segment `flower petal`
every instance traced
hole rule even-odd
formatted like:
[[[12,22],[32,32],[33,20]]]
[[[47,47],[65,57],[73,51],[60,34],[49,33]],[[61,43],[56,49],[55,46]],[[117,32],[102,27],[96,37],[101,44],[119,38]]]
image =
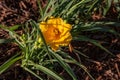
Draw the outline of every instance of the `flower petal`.
[[[59,49],[60,46],[65,46],[69,45],[69,44],[72,39],[72,35],[71,37],[70,31],[72,28],[73,27],[69,24],[68,24],[61,19],[62,18],[57,18],[51,17],[51,18],[46,21],[48,22],[41,22],[40,24],[40,28],[42,32],[44,37],[47,44],[50,45],[53,50],[55,50]]]

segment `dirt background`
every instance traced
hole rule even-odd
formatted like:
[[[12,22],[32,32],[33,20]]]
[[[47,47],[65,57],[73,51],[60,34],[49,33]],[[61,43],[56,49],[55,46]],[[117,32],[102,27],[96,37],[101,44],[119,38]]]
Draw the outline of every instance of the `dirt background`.
[[[120,80],[120,38],[112,34],[108,33],[105,33],[103,36],[103,33],[95,33],[97,34],[89,33],[85,33],[85,35],[89,34],[89,36],[93,39],[100,40],[102,45],[112,52],[115,56],[111,56],[94,45],[87,42],[72,42],[72,46],[76,49],[81,51],[91,58],[89,59],[87,59],[81,56],[81,63],[85,65],[92,76],[97,80]],[[0,24],[10,27],[17,24],[22,24],[26,21],[30,19],[33,19],[37,21],[39,14],[37,5],[36,0],[0,0]],[[0,76],[0,80],[38,80],[38,79],[22,69],[22,68],[19,67],[19,65],[15,64],[2,74]],[[19,48],[14,44],[8,43],[10,44],[0,44],[0,65],[1,65],[18,51],[19,51]],[[91,18],[92,18],[93,21],[101,20],[102,21],[106,20],[113,21],[119,21],[117,18],[118,14],[115,10],[114,6],[111,6],[111,8],[106,16],[107,17],[102,17],[102,15],[100,14],[93,14]],[[75,68],[76,70],[76,72],[75,72],[78,78],[78,80],[90,80],[90,77],[80,68]],[[0,30],[0,39],[10,38],[7,32],[1,29]],[[71,80],[67,74],[63,71],[62,74],[66,79]],[[118,27],[112,26],[114,30],[115,30],[120,33],[120,28]],[[77,59],[77,55],[70,53],[71,56]],[[43,1],[41,0],[43,5],[44,6],[45,1]],[[107,43],[102,43],[102,42],[106,42]]]

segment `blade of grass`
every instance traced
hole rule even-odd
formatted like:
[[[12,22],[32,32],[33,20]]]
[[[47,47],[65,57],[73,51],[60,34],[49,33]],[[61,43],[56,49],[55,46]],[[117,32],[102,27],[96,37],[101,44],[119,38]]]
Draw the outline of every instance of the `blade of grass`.
[[[66,6],[62,7],[65,9],[61,9],[63,10],[59,12],[59,16],[66,14],[68,10],[69,10],[72,5],[74,1],[75,0],[71,0],[71,1],[68,2],[70,3],[67,2]],[[61,7],[63,6],[58,6]]]
[[[90,7],[87,12],[87,14],[93,9],[98,2],[100,0],[95,0],[94,2]]]
[[[5,25],[0,25],[0,28],[6,29],[12,31],[18,30],[17,29],[21,26],[19,25],[15,25],[11,27],[3,26]]]
[[[48,47],[43,36],[41,31],[39,27],[35,21],[31,20],[31,26],[32,24],[35,28],[36,26],[36,29],[40,30],[38,31],[41,38],[48,52],[49,52]]]
[[[105,16],[110,8],[113,0],[106,0],[105,4],[106,2],[107,4],[105,5],[107,6],[103,8],[104,12],[103,10],[103,15]]]
[[[56,0],[48,0],[48,2],[44,10],[43,9],[44,16],[43,14],[42,20],[46,20],[46,19],[48,16],[48,12],[50,8],[54,5],[55,1]],[[49,14],[50,14],[50,13],[49,12]]]
[[[15,41],[21,49],[24,49],[25,45],[21,43],[18,39],[20,36],[18,36],[15,32],[8,30],[9,34],[12,38],[14,38]],[[18,38],[17,39],[17,37],[18,37]]]
[[[37,70],[39,70],[48,75],[54,79],[59,80],[63,80],[63,78],[62,78],[57,74],[51,70],[45,67],[34,63],[35,62],[30,61],[30,65],[34,66]]]
[[[74,37],[73,40],[82,41],[86,41],[91,43],[97,46],[111,55],[115,56],[110,52],[110,51],[105,48],[96,40],[94,40],[82,35],[78,36],[80,37]]]
[[[25,67],[23,67],[25,70],[32,74],[36,77],[41,80],[45,80],[43,79],[39,76],[29,69]]]
[[[9,43],[14,42],[14,39],[0,39],[0,44],[3,43]]]
[[[66,53],[62,51],[57,52],[61,55],[62,55],[66,58],[63,59],[62,57],[62,60],[68,63],[71,63],[77,65],[81,68],[89,75],[92,80],[95,80],[87,70],[87,68],[79,62],[74,59]]]
[[[50,51],[52,56],[56,59],[57,59],[59,64],[64,68],[73,79],[73,80],[77,80],[77,78],[73,71],[68,64],[64,62],[62,57],[51,50],[49,48],[49,52]]]
[[[42,40],[46,50],[50,59],[52,59],[50,55],[50,53],[48,49],[49,49],[47,44],[41,31],[41,30],[35,21],[31,20],[31,25],[32,25],[37,29],[40,36]]]
[[[42,4],[41,6],[40,0],[37,0],[37,3],[39,8],[39,12],[42,17],[43,17],[44,14],[43,13]]]
[[[88,56],[81,52],[75,49],[73,49],[74,54],[75,53],[78,53],[83,56],[87,58],[90,58]]]
[[[86,67],[75,60],[73,59],[74,60],[70,60],[64,59],[65,62],[75,64],[77,65],[85,71],[89,76],[92,80],[95,80],[88,71]]]
[[[0,66],[0,74],[1,74],[6,70],[17,61],[23,58],[21,57],[23,56],[18,56],[18,54],[15,55],[8,60],[3,64]]]
[[[81,5],[87,2],[92,1],[90,0],[82,0],[80,1],[71,7],[67,13],[67,15],[72,14],[70,13],[74,12],[75,8],[76,9]]]

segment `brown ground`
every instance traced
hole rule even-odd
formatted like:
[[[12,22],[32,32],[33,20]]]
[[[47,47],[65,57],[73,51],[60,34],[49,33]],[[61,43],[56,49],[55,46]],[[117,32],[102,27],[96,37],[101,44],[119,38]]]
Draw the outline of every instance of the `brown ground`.
[[[88,35],[93,39],[100,40],[102,45],[104,46],[114,54],[117,56],[111,56],[94,45],[87,42],[73,42],[72,45],[75,48],[86,54],[86,55],[90,57],[90,59],[87,59],[81,56],[81,61],[87,68],[92,76],[97,80],[120,80],[120,38],[112,34],[108,33],[107,33],[104,35],[100,33],[95,34],[91,33],[91,35]],[[38,8],[36,2],[36,0],[0,0],[0,24],[6,25],[10,27],[11,26],[17,24],[21,24],[30,19],[38,20],[36,19],[40,16],[38,16]],[[38,79],[32,76],[32,75],[25,71],[21,68],[19,66],[15,65],[8,70],[2,74],[0,76],[0,80],[36,80]],[[8,44],[0,44],[0,65],[2,64],[12,56],[16,53],[15,52],[19,50],[17,46],[14,44],[10,44],[10,43]],[[80,68],[76,68],[76,72],[75,72],[79,80],[90,80],[89,76],[81,69]],[[111,12],[106,16],[109,17],[107,20],[115,20],[118,15],[114,10],[113,12],[113,8],[112,6],[109,12]],[[9,37],[8,33],[1,29],[0,30],[0,39],[5,38],[9,38]],[[93,17],[92,15],[93,20],[101,20],[101,15],[94,14]],[[120,33],[120,28],[113,26],[116,31]],[[70,55],[76,58],[77,58],[75,54],[74,53],[70,53]],[[67,76],[63,71],[62,75],[66,77],[66,80],[67,80]],[[69,76],[68,79],[69,80],[70,80]],[[116,16],[113,16],[114,15]],[[106,43],[103,43],[104,42]]]

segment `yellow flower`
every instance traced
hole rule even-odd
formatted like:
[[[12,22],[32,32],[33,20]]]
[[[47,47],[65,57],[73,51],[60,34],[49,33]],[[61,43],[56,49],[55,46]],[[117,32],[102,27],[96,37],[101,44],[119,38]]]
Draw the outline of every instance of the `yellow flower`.
[[[69,44],[72,39],[72,35],[71,37],[70,31],[72,28],[73,27],[69,24],[68,24],[65,22],[60,18],[55,18],[51,17],[51,18],[46,21],[48,22],[41,22],[40,24],[40,28],[47,44],[51,46],[49,47],[53,48],[51,49],[55,51],[59,49],[60,46],[65,46],[69,45]]]

